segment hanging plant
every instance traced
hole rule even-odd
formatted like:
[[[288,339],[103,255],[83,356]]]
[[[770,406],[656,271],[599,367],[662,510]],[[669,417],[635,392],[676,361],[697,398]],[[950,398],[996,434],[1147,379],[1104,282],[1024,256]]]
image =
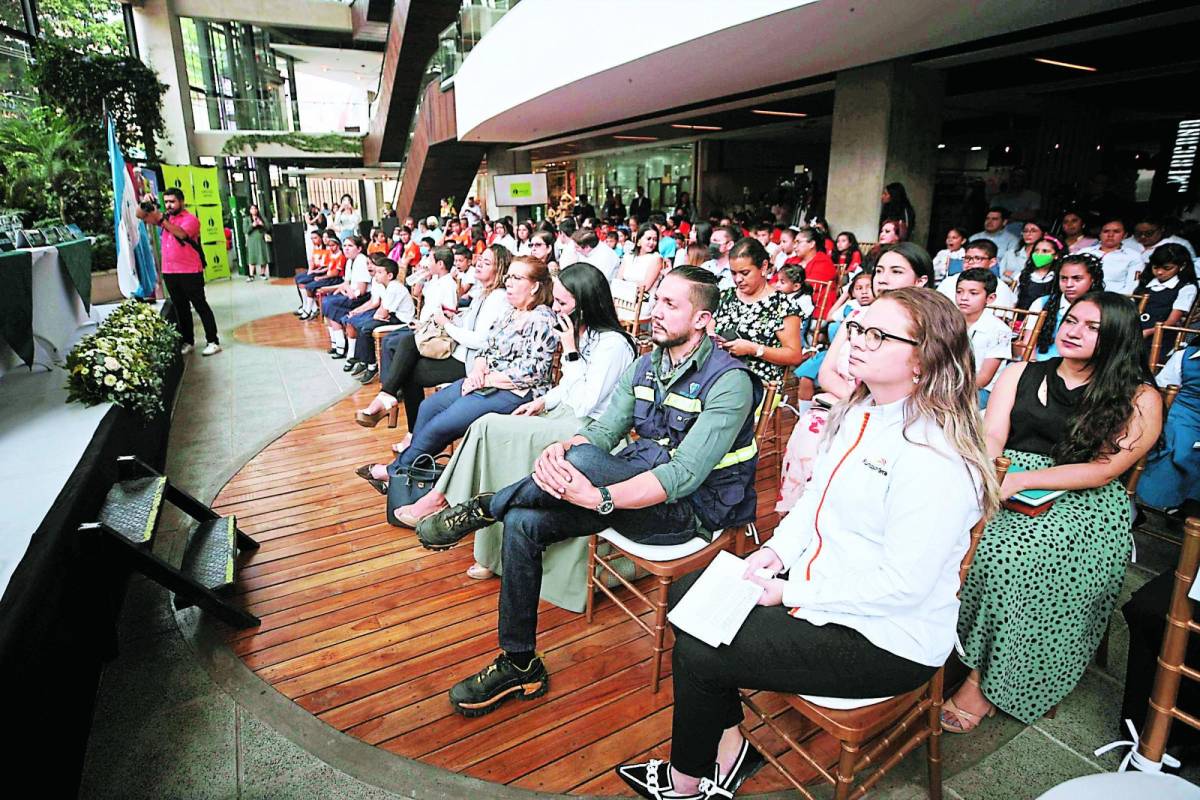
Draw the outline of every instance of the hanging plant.
[[[259,144],[289,146],[301,151],[313,153],[361,154],[361,138],[350,135],[332,133],[316,134],[293,132],[281,132],[277,133],[254,133],[233,135],[227,139],[221,150],[222,154],[228,156],[242,156],[245,150],[256,152]]]

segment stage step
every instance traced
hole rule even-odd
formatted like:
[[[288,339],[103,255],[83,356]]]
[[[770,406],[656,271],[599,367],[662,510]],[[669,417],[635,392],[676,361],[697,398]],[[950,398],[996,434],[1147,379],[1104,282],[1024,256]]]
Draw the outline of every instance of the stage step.
[[[114,547],[124,561],[174,593],[174,604],[177,609],[198,606],[234,627],[245,628],[259,625],[258,618],[235,605],[226,596],[235,579],[239,551],[258,549],[258,543],[237,528],[235,517],[223,517],[182,490],[137,458],[129,456],[118,458],[118,480],[107,494],[97,522],[81,525],[79,531],[105,546]],[[165,501],[199,522],[187,543],[181,563],[177,567],[153,552],[153,545],[158,519]]]
[[[215,592],[226,590],[233,585],[237,552],[236,537],[236,522],[234,517],[221,517],[215,520],[201,522],[191,536],[180,568],[182,572],[204,587]],[[176,608],[184,608],[178,595],[175,602]]]
[[[167,482],[164,476],[148,476],[117,482],[109,491],[99,514],[99,521],[105,524],[134,544],[145,545],[152,541]]]

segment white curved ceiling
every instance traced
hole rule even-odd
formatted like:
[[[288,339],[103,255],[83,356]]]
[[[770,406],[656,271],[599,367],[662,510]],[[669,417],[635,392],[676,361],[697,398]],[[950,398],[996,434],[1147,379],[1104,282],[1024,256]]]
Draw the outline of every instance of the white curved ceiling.
[[[454,77],[458,134],[460,141],[526,142],[695,103],[1052,23],[1130,5],[1127,0],[1071,0],[1054,4],[1039,0],[757,0],[568,0],[522,0],[477,45]]]

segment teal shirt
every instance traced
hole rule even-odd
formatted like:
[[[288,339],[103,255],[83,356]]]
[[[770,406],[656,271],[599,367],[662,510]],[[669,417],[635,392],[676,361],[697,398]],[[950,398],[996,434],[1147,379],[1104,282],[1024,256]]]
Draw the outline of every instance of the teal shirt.
[[[666,492],[668,502],[674,502],[695,492],[720,460],[728,453],[753,407],[753,389],[751,380],[745,370],[732,370],[718,377],[708,392],[701,412],[668,462],[651,470]],[[635,361],[620,377],[607,410],[599,419],[588,424],[580,432],[590,443],[609,452],[627,436],[633,425],[634,396],[632,382],[639,362]],[[657,347],[650,356],[657,397],[661,397],[692,364],[704,364],[714,350],[712,339],[706,336],[695,352],[663,378],[660,373],[663,350]]]

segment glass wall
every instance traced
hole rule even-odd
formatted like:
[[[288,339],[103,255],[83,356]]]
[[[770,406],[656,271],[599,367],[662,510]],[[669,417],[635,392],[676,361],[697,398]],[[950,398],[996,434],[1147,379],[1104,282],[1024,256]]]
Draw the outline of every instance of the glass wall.
[[[693,193],[694,179],[695,143],[643,148],[577,159],[575,173],[575,187],[580,194],[586,193],[594,206],[599,210],[609,189],[619,193],[627,207],[637,187],[642,187],[650,200],[652,209],[668,211],[674,207],[680,192]]]
[[[249,25],[182,18],[180,22],[193,108],[194,123],[197,130],[296,130],[293,96],[294,88],[286,78],[287,62],[271,50],[269,33]]]
[[[29,45],[21,39],[0,32],[0,116],[12,116],[25,113],[37,104],[36,91],[32,85],[27,74],[31,56]]]

